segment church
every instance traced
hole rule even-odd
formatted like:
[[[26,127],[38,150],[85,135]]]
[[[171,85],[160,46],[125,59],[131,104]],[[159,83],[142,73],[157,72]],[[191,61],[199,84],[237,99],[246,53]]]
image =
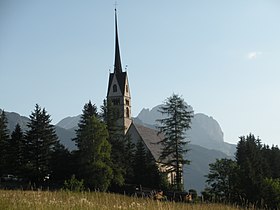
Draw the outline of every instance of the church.
[[[109,78],[107,94],[107,100],[110,100],[114,106],[118,109],[120,113],[120,117],[117,122],[118,125],[123,128],[123,135],[130,135],[131,139],[134,144],[137,144],[138,141],[142,141],[148,151],[150,151],[159,168],[160,171],[165,172],[168,168],[173,166],[167,166],[159,161],[159,157],[162,149],[160,144],[157,143],[163,139],[163,135],[157,133],[159,131],[140,125],[133,122],[131,114],[132,103],[131,102],[131,95],[129,85],[127,72],[122,69],[120,49],[119,42],[118,31],[117,14],[115,9],[115,50],[114,71],[109,74]],[[168,182],[171,184],[175,184],[175,173],[167,173]]]

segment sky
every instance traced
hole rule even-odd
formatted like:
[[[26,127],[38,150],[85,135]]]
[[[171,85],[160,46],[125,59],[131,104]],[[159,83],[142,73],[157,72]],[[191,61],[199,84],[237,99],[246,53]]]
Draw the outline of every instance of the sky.
[[[222,128],[226,142],[237,143],[240,137],[252,133],[257,136],[266,144],[280,145],[280,110],[280,26],[280,0],[178,0],[174,1],[160,0],[119,0],[117,3],[119,38],[123,68],[128,72],[129,81],[132,98],[132,113],[134,117],[144,108],[151,108],[162,103],[165,99],[175,93],[183,97],[186,102],[193,107],[195,113],[203,113],[216,119]],[[113,70],[114,54],[114,15],[115,1],[111,0],[50,0],[46,1],[36,0],[0,0],[0,107],[6,111],[12,111],[28,117],[37,104],[46,109],[55,124],[65,117],[81,114],[84,104],[90,100],[99,107],[106,96],[109,74]]]

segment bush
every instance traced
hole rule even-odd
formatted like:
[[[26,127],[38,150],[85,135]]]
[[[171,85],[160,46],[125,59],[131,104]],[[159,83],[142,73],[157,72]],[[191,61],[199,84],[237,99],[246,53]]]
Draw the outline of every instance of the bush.
[[[67,180],[64,181],[64,189],[66,190],[79,192],[84,191],[84,180],[80,180],[76,179],[75,175],[72,175],[71,179]]]
[[[264,187],[262,192],[263,194],[263,198],[266,206],[270,209],[280,209],[280,179],[270,179],[266,178],[264,181]]]

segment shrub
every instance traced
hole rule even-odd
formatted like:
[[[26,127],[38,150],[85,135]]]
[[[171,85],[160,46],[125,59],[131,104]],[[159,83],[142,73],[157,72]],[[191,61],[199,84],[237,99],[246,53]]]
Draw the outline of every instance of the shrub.
[[[262,192],[264,201],[266,206],[270,209],[280,209],[280,179],[270,179],[266,178],[264,181],[264,187]]]
[[[74,176],[76,175],[72,175],[71,179],[67,180],[64,181],[64,189],[66,190],[79,192],[84,191],[84,180],[79,180]]]

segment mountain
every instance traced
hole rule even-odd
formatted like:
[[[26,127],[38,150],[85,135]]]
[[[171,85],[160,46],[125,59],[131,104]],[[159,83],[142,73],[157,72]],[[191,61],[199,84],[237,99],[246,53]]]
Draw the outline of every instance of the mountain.
[[[62,128],[58,126],[55,125],[55,127],[56,133],[60,141],[60,143],[70,150],[74,150],[76,148],[75,144],[72,140],[75,136],[75,128],[68,129]],[[17,113],[13,112],[5,112],[6,116],[7,116],[8,124],[7,126],[10,132],[10,134],[13,132],[17,123],[21,126],[22,130],[25,131],[28,129],[27,124],[29,122],[29,118],[25,117],[26,116],[21,116]]]
[[[18,113],[12,112],[5,112],[7,119],[8,119],[8,123],[7,128],[8,128],[10,132],[14,131],[16,124],[19,124],[23,130],[26,130],[27,128],[27,123],[29,122],[29,118],[24,116],[20,116]]]
[[[79,122],[81,117],[81,115],[77,115],[79,116],[69,117],[67,117],[63,119],[56,124],[56,126],[58,126],[62,128],[67,129],[77,128]]]
[[[60,127],[56,125],[55,126],[56,133],[59,139],[60,143],[64,145],[67,149],[71,151],[77,148],[74,141],[71,140],[76,137],[75,129],[74,128],[70,129],[65,129]]]
[[[236,145],[225,142],[224,141],[223,133],[221,128],[218,122],[213,118],[201,113],[195,113],[192,122],[192,128],[187,131],[186,135],[192,144],[201,146],[208,149],[213,149],[218,150],[230,156],[234,156],[236,149]],[[146,126],[155,128],[157,124],[156,120],[164,117],[158,111],[160,105],[151,109],[151,110],[147,109],[143,109],[139,114],[134,120],[139,124],[141,123]]]
[[[187,159],[191,161],[190,165],[185,165],[183,170],[184,172],[183,176],[184,180],[184,189],[193,189],[197,190],[198,193],[204,190],[206,185],[206,179],[205,174],[206,176],[209,172],[209,164],[214,162],[217,160],[215,159],[228,158],[233,159],[233,157],[229,156],[222,152],[217,150],[212,150],[196,145],[192,144],[188,144],[188,149],[190,149],[185,156],[186,158]]]

